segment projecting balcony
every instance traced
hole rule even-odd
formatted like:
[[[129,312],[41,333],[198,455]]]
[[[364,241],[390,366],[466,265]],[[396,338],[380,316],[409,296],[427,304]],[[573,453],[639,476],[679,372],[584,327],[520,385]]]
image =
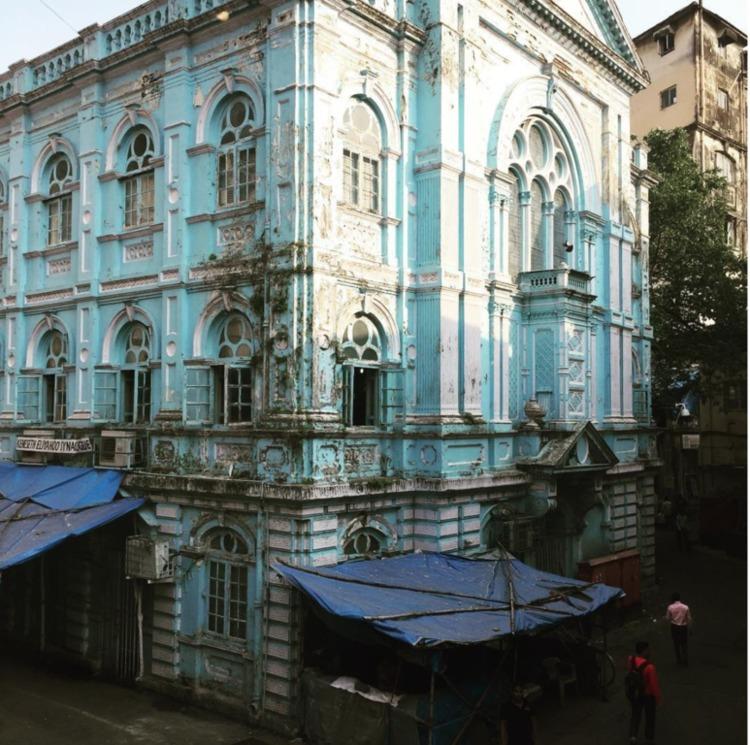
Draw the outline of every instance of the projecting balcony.
[[[548,294],[561,291],[566,293],[573,292],[586,296],[592,300],[594,296],[591,291],[591,276],[587,273],[564,267],[554,269],[519,273],[519,286],[522,293],[530,295]]]

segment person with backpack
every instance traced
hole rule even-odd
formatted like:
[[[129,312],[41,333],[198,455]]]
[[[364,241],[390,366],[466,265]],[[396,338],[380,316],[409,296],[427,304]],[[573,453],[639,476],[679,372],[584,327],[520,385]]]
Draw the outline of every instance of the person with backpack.
[[[635,654],[628,657],[628,670],[625,680],[625,693],[631,705],[630,734],[630,743],[637,743],[638,733],[642,716],[645,714],[645,730],[646,742],[654,744],[656,707],[661,701],[661,695],[655,665],[649,660],[649,644],[645,641],[638,641],[635,647]]]

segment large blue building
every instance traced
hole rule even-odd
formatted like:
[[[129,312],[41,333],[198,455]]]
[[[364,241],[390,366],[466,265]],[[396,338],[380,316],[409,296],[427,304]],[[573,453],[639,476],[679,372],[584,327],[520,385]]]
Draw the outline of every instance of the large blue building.
[[[1,621],[6,633],[38,643],[131,678],[281,722],[295,716],[301,658],[297,600],[272,569],[276,557],[312,566],[381,553],[429,549],[470,553],[503,545],[533,565],[573,576],[583,561],[632,549],[646,585],[653,576],[654,438],[649,426],[648,187],[646,152],[629,137],[629,99],[647,80],[615,5],[609,0],[500,0],[496,3],[398,0],[287,2],[154,0],[0,76],[0,233],[2,250],[0,458],[127,469],[125,490],[149,500],[134,523],[115,525],[57,549],[57,561],[30,562],[4,574]],[[55,438],[90,442],[92,453],[54,454]]]

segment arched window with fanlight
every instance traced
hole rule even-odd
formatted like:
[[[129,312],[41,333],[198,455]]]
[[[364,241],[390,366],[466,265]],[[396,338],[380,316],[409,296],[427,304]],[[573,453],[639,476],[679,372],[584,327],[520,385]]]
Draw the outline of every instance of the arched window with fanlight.
[[[380,124],[372,108],[365,102],[358,99],[353,99],[346,111],[343,120],[343,204],[377,215],[381,212],[381,159],[382,137]]]
[[[213,327],[214,352],[213,359],[208,365],[203,361],[199,364],[187,363],[186,370],[185,418],[188,423],[238,424],[252,422],[254,413],[254,379],[252,365],[253,349],[253,331],[249,319],[242,313],[235,311],[221,315]]]
[[[53,330],[45,335],[43,342],[45,357],[45,371],[43,375],[44,419],[48,422],[63,422],[67,417],[67,394],[66,375],[64,368],[68,361],[68,346],[67,335],[57,330]]]
[[[133,228],[153,224],[155,217],[155,188],[153,160],[155,156],[155,149],[152,135],[146,127],[138,127],[132,131],[123,143],[124,157],[124,228]]]
[[[206,534],[202,541],[206,551],[206,575],[207,585],[205,589],[206,607],[205,628],[208,633],[225,639],[248,640],[248,615],[251,608],[250,597],[250,565],[253,561],[253,555],[247,541],[234,530],[218,528]]]
[[[0,180],[0,259],[4,258],[6,254],[6,238],[5,234],[7,202],[6,186],[1,177]]]
[[[45,170],[47,191],[46,205],[47,211],[47,245],[51,246],[70,241],[72,237],[72,216],[73,200],[72,196],[73,170],[71,163],[67,155],[60,153],[51,158]]]
[[[149,332],[145,325],[139,322],[132,322],[125,330],[123,363],[120,371],[121,380],[122,420],[129,423],[145,423],[151,420],[151,371],[150,367],[151,347],[151,340]]]
[[[519,198],[516,206],[512,200],[509,218],[509,274],[513,282],[517,281],[517,274],[526,267],[532,271],[557,268],[563,260],[572,266],[580,266],[582,257],[570,254],[578,248],[568,242],[572,228],[567,224],[570,212],[574,207],[576,193],[574,177],[575,170],[568,149],[553,123],[536,115],[525,120],[512,136],[507,169],[515,177]],[[522,192],[522,180],[528,187],[528,192]]]
[[[52,328],[42,335],[35,353],[35,371],[26,371],[19,375],[17,381],[17,418],[26,421],[39,421],[51,423],[64,422],[67,417],[67,373],[65,369],[69,361],[69,352],[68,337],[65,332],[56,328]]]
[[[381,401],[381,370],[384,354],[382,339],[379,330],[372,320],[364,315],[356,317],[346,326],[340,345],[340,351],[343,359],[344,389],[343,401],[344,407],[344,421],[347,426],[377,426],[382,422]]]
[[[240,94],[229,99],[221,110],[219,118],[219,134],[217,188],[218,204],[220,208],[250,203],[255,200],[256,164],[256,154],[254,137],[255,123],[255,114],[252,103],[247,96]]]

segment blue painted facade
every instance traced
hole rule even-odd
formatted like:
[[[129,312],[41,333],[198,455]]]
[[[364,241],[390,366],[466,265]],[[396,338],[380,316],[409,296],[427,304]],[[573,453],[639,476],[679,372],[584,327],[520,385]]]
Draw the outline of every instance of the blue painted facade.
[[[145,536],[169,539],[174,561],[173,580],[143,586],[143,681],[282,722],[295,716],[300,657],[298,608],[271,566],[275,557],[314,565],[374,553],[422,549],[473,552],[503,543],[533,564],[573,574],[580,559],[640,547],[645,581],[653,574],[653,435],[649,427],[648,194],[646,151],[629,140],[629,98],[646,80],[611,2],[568,0],[563,13],[539,0],[489,6],[441,2],[247,3],[149,2],[110,23],[83,30],[78,40],[0,76],[0,167],[2,234],[0,450],[4,459],[29,459],[15,447],[19,433],[92,439],[96,465],[130,468],[126,488],[151,500],[137,529]]]

